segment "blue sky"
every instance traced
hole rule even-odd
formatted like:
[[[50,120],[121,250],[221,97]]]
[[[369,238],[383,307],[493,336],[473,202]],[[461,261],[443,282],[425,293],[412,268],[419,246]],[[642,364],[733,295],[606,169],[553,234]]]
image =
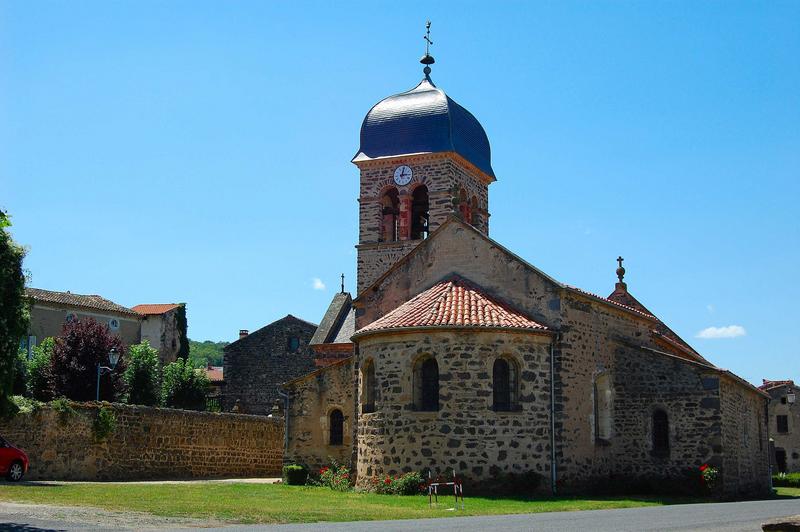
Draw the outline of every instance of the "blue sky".
[[[204,2],[26,2],[0,2],[0,205],[13,216],[15,238],[29,249],[26,263],[33,287],[102,295],[124,305],[181,301],[188,304],[190,338],[232,341],[241,327],[253,330],[289,313],[318,323],[344,272],[354,286],[358,172],[352,164],[362,117],[380,98],[412,88],[420,79],[425,19],[433,20],[434,81],[481,120],[491,140],[497,182],[490,187],[491,236],[559,280],[605,295],[613,290],[616,255],[625,256],[629,290],[713,362],[750,380],[800,378],[800,289],[796,280],[800,255],[800,27],[799,2],[398,2],[394,3]],[[722,338],[696,337],[712,326]]]

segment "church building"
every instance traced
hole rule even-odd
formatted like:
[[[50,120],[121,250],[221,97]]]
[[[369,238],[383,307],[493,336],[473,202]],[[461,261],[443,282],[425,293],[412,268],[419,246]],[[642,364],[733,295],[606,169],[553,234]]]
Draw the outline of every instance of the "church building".
[[[467,484],[479,485],[509,473],[537,473],[543,492],[584,492],[614,481],[689,481],[704,463],[719,468],[725,495],[764,494],[769,485],[767,394],[707,360],[643,305],[629,292],[621,257],[613,291],[606,298],[563,283],[491,239],[489,189],[496,180],[488,137],[478,120],[431,81],[432,56],[425,54],[423,80],[411,90],[383,99],[371,108],[362,123],[359,148],[352,161],[360,171],[357,294],[337,293],[310,342],[316,369],[282,385],[286,409],[286,462],[304,464],[314,471],[335,460],[351,466],[358,486],[366,486],[373,477],[426,469],[463,476]]]

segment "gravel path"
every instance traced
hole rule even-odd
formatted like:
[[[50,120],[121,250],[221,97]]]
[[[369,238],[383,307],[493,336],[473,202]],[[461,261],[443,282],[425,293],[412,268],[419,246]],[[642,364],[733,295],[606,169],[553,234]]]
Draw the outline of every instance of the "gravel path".
[[[92,507],[70,506],[61,506],[0,502],[0,530],[107,530],[112,531],[175,528],[220,527],[230,524],[225,522],[193,519],[189,518],[162,517],[140,512],[114,511]]]

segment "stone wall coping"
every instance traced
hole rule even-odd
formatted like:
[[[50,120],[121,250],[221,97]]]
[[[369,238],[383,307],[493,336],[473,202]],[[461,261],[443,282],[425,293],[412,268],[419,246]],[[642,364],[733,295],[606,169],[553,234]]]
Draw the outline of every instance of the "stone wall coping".
[[[165,414],[169,414],[191,416],[200,418],[205,417],[216,417],[225,418],[233,420],[243,420],[272,423],[282,426],[284,421],[267,416],[250,414],[223,412],[214,412],[190,410],[140,405],[132,405],[123,403],[99,402],[82,402],[67,400],[67,402],[71,407],[81,410],[96,410],[104,407],[133,413],[138,412],[157,412]],[[54,409],[50,403],[43,403],[41,409]]]

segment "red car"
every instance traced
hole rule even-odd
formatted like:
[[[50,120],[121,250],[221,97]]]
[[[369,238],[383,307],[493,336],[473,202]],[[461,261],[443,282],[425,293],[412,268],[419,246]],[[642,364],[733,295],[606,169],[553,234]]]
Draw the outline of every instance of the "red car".
[[[29,462],[28,457],[25,452],[6,441],[4,438],[0,437],[0,474],[4,473],[7,479],[14,482],[20,481],[28,470]]]

